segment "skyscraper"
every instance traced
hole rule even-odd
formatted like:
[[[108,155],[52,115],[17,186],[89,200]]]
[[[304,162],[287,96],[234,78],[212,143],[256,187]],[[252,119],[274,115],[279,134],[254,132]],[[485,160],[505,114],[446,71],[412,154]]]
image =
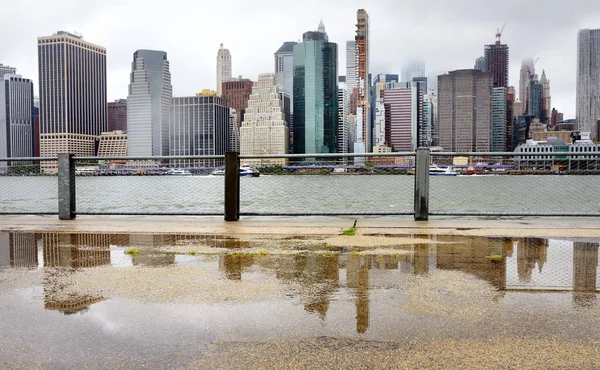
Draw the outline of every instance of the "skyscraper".
[[[542,117],[540,117],[542,123],[547,125],[550,123],[551,107],[550,83],[545,74],[545,70],[543,70],[542,75],[540,79],[540,83],[542,86]]]
[[[529,82],[529,109],[527,113],[531,116],[536,117],[541,120],[543,111],[543,90],[542,85],[536,76]]]
[[[439,119],[438,126],[439,144],[444,150],[454,152],[490,151],[491,117],[493,77],[490,73],[473,70],[457,70],[438,77],[438,115]]]
[[[348,96],[353,93],[354,89],[358,89],[357,74],[357,45],[355,40],[351,40],[346,42],[346,87]]]
[[[599,139],[596,134],[595,126],[597,121],[600,120],[600,29],[584,29],[579,31],[578,36],[578,56],[577,79],[577,106],[576,111],[577,126],[580,131],[592,133],[592,140],[596,141]]]
[[[373,130],[372,143],[373,141],[373,147],[380,147],[389,145],[385,140],[385,108],[383,98],[383,92],[386,88],[386,84],[393,82],[397,83],[400,82],[398,74],[379,74],[374,79],[371,99]],[[370,150],[374,150],[373,148],[369,148]]]
[[[371,87],[369,79],[369,18],[367,12],[363,9],[358,9],[357,14],[356,34],[355,38],[357,55],[357,73],[358,95],[358,105],[357,110],[360,109],[358,116],[362,118],[361,127],[361,137],[359,143],[362,143],[362,146],[358,152],[371,151],[372,145],[372,133],[370,101],[370,93]]]
[[[401,82],[408,82],[412,81],[416,77],[426,77],[425,62],[421,60],[414,60],[403,65],[401,73]]]
[[[40,136],[41,156],[55,156],[59,153],[70,153],[80,155],[95,155],[95,140],[107,127],[106,50],[102,47],[85,41],[81,36],[62,31],[50,36],[38,37],[38,51],[40,102]],[[43,169],[50,170],[56,169],[56,165],[45,164]]]
[[[217,96],[222,96],[222,83],[231,79],[232,75],[232,68],[231,55],[229,49],[225,49],[223,46],[223,43],[220,43],[220,48],[217,55]]]
[[[484,49],[485,53],[485,58],[487,63],[487,67],[486,71],[492,74],[494,81],[493,87],[501,87],[508,88],[509,72],[509,47],[505,44],[501,44],[501,32],[498,32],[496,36],[497,38],[495,44],[486,45]]]
[[[288,94],[290,98],[293,107],[293,48],[298,43],[289,41],[284,43],[274,54],[275,64],[275,74],[276,84],[279,91]]]
[[[492,116],[491,139],[491,143],[490,150],[494,152],[502,152],[506,150],[507,138],[507,89],[503,87],[498,87],[492,89]]]
[[[127,132],[127,99],[119,99],[115,101],[108,103],[108,131],[120,131]]]
[[[211,156],[216,155],[224,155],[230,148],[230,134],[231,124],[230,109],[226,104],[223,98],[217,97],[215,92],[206,90],[194,96],[186,97],[172,97],[171,110],[170,155],[176,156],[203,155]],[[178,160],[174,164],[180,166],[222,166],[223,160]]]
[[[488,71],[487,70],[487,62],[485,58],[486,57],[478,57],[475,62],[474,69],[477,70],[484,72]]]
[[[528,105],[529,93],[528,89],[529,85],[529,81],[535,76],[535,62],[532,58],[522,60],[520,72],[519,89],[519,99],[523,104],[525,111],[527,111]]]
[[[423,98],[424,92],[418,82],[403,82],[401,83],[388,83],[386,89],[383,93],[383,100],[385,108],[385,142],[391,147],[393,152],[405,152],[412,151],[421,146],[424,138],[423,125]]]
[[[23,78],[19,75],[11,74],[5,74],[0,81],[0,157],[34,157],[34,144],[35,140],[33,118],[33,83],[28,79]]]
[[[240,151],[241,155],[264,154],[287,154],[288,150],[289,132],[285,118],[283,102],[277,88],[274,74],[259,74],[258,81],[254,84],[245,117],[240,128]],[[281,158],[269,159],[248,159],[244,161],[249,164],[270,165],[287,165],[287,159]]]
[[[349,153],[350,151],[349,135],[348,116],[348,100],[346,86],[346,82],[338,81],[338,153]]]
[[[236,110],[237,122],[239,126],[243,120],[245,111],[248,105],[248,101],[252,93],[253,81],[249,79],[240,77],[238,78],[223,82],[222,96],[225,100],[226,105]]]
[[[293,84],[294,94],[294,153],[337,153],[337,127],[338,123],[337,82],[337,44],[329,42],[323,23],[321,22],[317,31],[310,31],[303,34],[303,42],[294,46],[294,80]]]
[[[134,53],[129,88],[129,95],[127,99],[127,111],[128,155],[133,156],[169,156],[169,119],[172,94],[171,76],[166,52],[153,50],[138,50]]]

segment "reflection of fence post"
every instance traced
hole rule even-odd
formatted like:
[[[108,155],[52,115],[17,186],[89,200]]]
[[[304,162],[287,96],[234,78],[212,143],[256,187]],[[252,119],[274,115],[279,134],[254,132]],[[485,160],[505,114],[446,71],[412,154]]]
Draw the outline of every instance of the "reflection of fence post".
[[[415,214],[414,217],[415,221],[427,221],[429,213],[429,173],[430,153],[428,148],[419,148],[416,152],[415,175],[414,202],[414,210]]]
[[[58,154],[58,196],[59,220],[71,220],[76,218],[76,196],[75,173],[75,162],[72,154]]]
[[[225,157],[225,221],[239,221],[240,195],[239,153],[235,152],[226,152]]]

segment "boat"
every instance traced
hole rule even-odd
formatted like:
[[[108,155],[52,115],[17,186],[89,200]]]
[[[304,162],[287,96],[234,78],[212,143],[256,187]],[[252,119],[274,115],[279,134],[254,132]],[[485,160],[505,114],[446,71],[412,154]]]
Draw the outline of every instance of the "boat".
[[[166,173],[167,175],[178,176],[191,176],[192,174],[189,170],[179,169],[169,169]]]
[[[457,172],[452,170],[450,167],[446,168],[442,168],[435,166],[431,166],[429,169],[429,175],[432,176],[457,176],[458,174]]]
[[[240,167],[240,172],[239,170],[240,177],[259,177],[261,173],[257,170],[247,165],[243,165],[241,166]],[[216,176],[225,176],[225,170],[223,169],[215,169],[211,174],[211,175]]]

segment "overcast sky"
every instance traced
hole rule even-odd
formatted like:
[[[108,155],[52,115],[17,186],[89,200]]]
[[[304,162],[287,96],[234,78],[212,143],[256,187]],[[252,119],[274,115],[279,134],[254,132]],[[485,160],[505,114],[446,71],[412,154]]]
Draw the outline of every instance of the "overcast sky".
[[[140,49],[154,49],[166,51],[170,61],[174,96],[191,95],[204,88],[216,89],[216,55],[221,41],[231,50],[233,74],[257,80],[258,73],[273,72],[273,54],[284,41],[297,41],[306,30],[315,30],[322,17],[331,41],[339,44],[339,74],[345,74],[345,41],[353,39],[357,8],[364,8],[370,13],[371,73],[400,73],[404,62],[419,58],[425,60],[428,77],[432,78],[445,71],[473,67],[475,59],[483,54],[484,44],[494,43],[496,30],[506,23],[502,41],[510,46],[510,84],[518,88],[518,76],[521,58],[540,58],[535,67],[540,73],[543,68],[551,82],[552,105],[565,113],[565,118],[574,118],[575,106],[577,31],[582,28],[600,28],[600,0],[549,0],[539,1],[505,0],[492,3],[486,0],[440,0],[412,1],[391,0],[359,1],[351,0],[303,1],[245,0],[175,0],[167,1],[145,0],[114,0],[92,1],[70,0],[10,0],[10,6],[0,7],[3,20],[0,24],[0,62],[18,68],[17,72],[38,82],[36,36],[50,35],[59,30],[83,33],[84,39],[107,48],[108,70],[108,99],[126,98],[133,51]]]

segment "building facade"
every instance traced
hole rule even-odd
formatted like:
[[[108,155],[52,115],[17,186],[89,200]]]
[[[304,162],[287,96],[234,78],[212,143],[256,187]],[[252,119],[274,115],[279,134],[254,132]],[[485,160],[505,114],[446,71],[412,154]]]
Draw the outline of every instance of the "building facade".
[[[505,44],[501,44],[500,35],[498,35],[495,44],[486,45],[484,49],[486,62],[487,62],[487,67],[486,71],[490,73],[493,77],[493,87],[501,87],[508,88],[509,78],[509,47]]]
[[[128,150],[129,156],[169,156],[169,118],[172,93],[171,76],[166,52],[153,50],[139,50],[134,53],[130,78],[129,93],[127,100],[127,118]]]
[[[11,74],[5,74],[0,81],[0,158],[5,157],[33,157],[35,154],[35,138],[33,115],[33,83],[28,79],[23,78],[19,75]],[[0,163],[0,167],[4,167],[6,163]],[[15,165],[14,161],[11,165]]]
[[[584,29],[579,31],[578,36],[578,54],[577,77],[577,101],[576,114],[577,126],[580,131],[593,133],[592,140],[596,141],[599,139],[596,134],[595,126],[597,121],[600,120],[600,29]]]
[[[120,131],[127,132],[127,99],[119,99],[115,101],[108,103],[108,110],[107,121],[108,131]]]
[[[257,81],[254,85],[244,120],[240,129],[240,151],[241,155],[264,154],[287,154],[289,145],[289,130],[285,120],[284,105],[276,85],[275,76],[271,74],[260,74]],[[278,165],[285,166],[289,161],[285,158],[271,158],[267,159],[245,159],[244,163],[256,165]]]
[[[294,109],[294,153],[337,153],[338,112],[337,91],[337,44],[329,42],[324,26],[321,21],[318,31],[308,31],[303,36],[303,42],[294,46]]]
[[[543,118],[543,87],[536,75],[529,83],[529,109],[527,113],[528,115],[536,117],[542,120]]]
[[[370,99],[371,87],[369,79],[369,18],[367,12],[363,9],[358,9],[357,14],[356,33],[355,37],[356,47],[357,71],[358,105],[357,109],[361,110],[360,116],[362,120],[361,125],[361,134],[359,143],[363,143],[362,152],[366,151],[372,147],[372,133]]]
[[[491,103],[493,83],[493,77],[490,73],[473,70],[457,70],[438,77],[438,125],[439,145],[446,151],[458,152],[489,151],[491,142]]]
[[[541,76],[540,81],[542,89],[542,117],[540,117],[543,123],[547,125],[550,124],[551,112],[551,101],[550,86],[550,82],[547,78],[544,69]]]
[[[494,152],[502,152],[506,150],[507,138],[507,89],[502,87],[498,87],[492,89],[492,116],[491,141],[490,150]]]
[[[208,156],[215,155],[223,155],[231,149],[229,144],[231,121],[230,109],[224,99],[213,94],[198,94],[197,96],[183,97],[172,97],[171,112],[170,155],[175,156],[204,155]],[[213,167],[223,165],[223,160],[173,160],[173,165],[184,167]]]
[[[127,134],[119,130],[104,132],[99,136],[98,143],[98,157],[123,157],[127,156]]]
[[[253,81],[249,79],[245,79],[240,77],[237,79],[231,79],[222,83],[222,96],[229,107],[235,109],[236,113],[236,121],[239,127],[244,118],[244,114],[247,107],[249,98],[252,93]]]
[[[223,43],[221,43],[217,56],[217,96],[222,96],[222,86],[223,82],[229,81],[232,77],[232,64],[231,55],[229,49],[225,49],[223,46]]]
[[[385,110],[385,141],[390,148],[395,152],[406,152],[413,151],[420,146],[423,136],[423,91],[417,82],[408,83],[388,84],[388,88],[383,92],[383,99]]]
[[[275,69],[274,67],[276,84],[279,91],[288,94],[290,97],[291,106],[293,106],[293,48],[298,43],[289,41],[284,43],[274,54],[275,64]]]
[[[350,151],[348,117],[348,100],[346,86],[345,82],[339,82],[338,91],[338,153],[349,153]]]
[[[3,76],[6,74],[16,74],[16,69],[15,67],[11,67],[7,65],[2,65],[4,64],[0,63],[0,81],[3,80]]]
[[[528,106],[529,96],[529,83],[531,79],[535,76],[535,61],[530,58],[528,59],[523,59],[521,63],[520,75],[519,80],[519,99],[523,104],[526,111]]]
[[[487,63],[486,58],[482,56],[482,57],[477,58],[474,65],[474,69],[477,70],[484,72],[487,72]]]
[[[80,155],[95,155],[95,140],[107,127],[106,48],[85,41],[81,36],[62,31],[50,36],[38,37],[38,50],[40,113],[40,156],[55,156],[59,153],[70,153]],[[41,165],[46,170],[56,170],[56,163]]]

